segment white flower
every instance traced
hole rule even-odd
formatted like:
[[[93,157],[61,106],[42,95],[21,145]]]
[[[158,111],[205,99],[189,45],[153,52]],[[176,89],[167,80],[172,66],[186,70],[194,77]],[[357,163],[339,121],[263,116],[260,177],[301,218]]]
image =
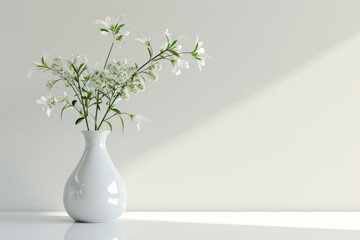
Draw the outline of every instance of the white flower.
[[[189,66],[188,62],[182,59],[176,59],[178,60],[173,60],[174,66],[172,70],[173,74],[174,72],[176,76],[177,76],[181,74],[181,69],[179,68],[183,68],[188,69],[189,67]]]
[[[66,104],[68,101],[67,91],[66,93],[64,90],[63,95],[64,95],[62,99],[61,98],[60,102],[64,102]]]
[[[49,92],[49,94],[48,96],[44,96],[40,97],[40,100],[37,100],[36,103],[43,105],[42,110],[42,111],[46,112],[47,116],[50,117],[51,112],[55,106],[58,102],[58,98],[57,100],[54,96],[53,98]]]
[[[54,80],[50,80],[46,83],[46,87],[50,90],[52,90],[54,88],[54,84],[57,82]]]
[[[160,49],[165,50],[167,48],[168,44],[172,44],[173,42],[173,41],[177,40],[177,43],[175,44],[178,44],[173,50],[177,52],[181,52],[180,51],[182,47],[179,43],[187,38],[187,35],[181,35],[181,36],[177,38],[176,35],[169,32],[169,29],[166,29],[166,31],[164,33],[167,38],[168,42],[166,42],[160,46]]]
[[[34,75],[34,73],[40,71],[38,70],[42,70],[42,68],[37,67],[39,66],[43,66],[43,63],[35,62],[33,62],[33,63],[35,67],[31,68],[28,74],[27,73],[27,77],[30,77]],[[42,62],[46,63],[46,61],[49,56],[49,54],[46,54],[46,50],[44,48],[44,55],[40,57],[42,61]]]
[[[140,37],[142,38],[135,38],[134,41],[137,41],[146,46],[150,46],[150,40],[152,39],[145,36]]]
[[[42,57],[41,55],[41,58],[45,63],[46,61],[49,56],[49,54],[46,54],[46,49],[44,49],[44,53]],[[43,65],[43,63],[35,62],[34,61],[34,65],[37,65],[35,66],[39,65]]]
[[[75,53],[77,54],[72,54],[70,58],[69,57],[69,62],[73,64],[76,67],[80,66],[83,62],[86,65],[88,62],[88,60],[85,54],[81,60],[81,56],[80,53]]]
[[[138,129],[139,132],[140,130],[140,128],[143,122],[147,122],[149,121],[148,118],[144,117],[146,116],[138,115],[132,115],[131,119],[134,121]]]
[[[170,42],[172,42],[172,35],[169,31],[169,29],[166,29],[165,33],[164,31],[165,36],[169,39]]]
[[[116,19],[113,17],[105,17],[105,21],[103,20],[98,20],[94,23],[97,24],[103,25],[103,28],[100,29],[103,36],[109,36],[113,38],[113,40],[122,41],[124,36],[128,36],[130,31],[122,29],[123,26],[125,26],[119,22],[125,17],[123,16],[121,16]]]
[[[113,59],[113,63],[121,67],[123,67],[128,64],[127,58],[123,58],[125,59],[119,60]]]
[[[201,67],[205,66],[205,60],[209,58],[210,60],[211,56],[205,53],[205,49],[202,47],[203,43],[198,41],[198,35],[196,38],[196,42],[197,48],[195,52],[194,51],[194,56],[197,62],[198,66],[201,72]]]

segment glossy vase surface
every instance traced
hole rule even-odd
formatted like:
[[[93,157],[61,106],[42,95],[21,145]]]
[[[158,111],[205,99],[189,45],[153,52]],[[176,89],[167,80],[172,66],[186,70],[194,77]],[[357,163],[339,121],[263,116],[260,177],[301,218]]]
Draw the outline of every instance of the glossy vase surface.
[[[110,158],[106,146],[106,138],[110,131],[82,131],[85,138],[86,144],[84,152],[79,162],[69,178],[65,186],[63,198],[64,206],[66,211],[75,221],[84,222],[110,222],[118,218],[124,211],[126,207],[127,197],[126,187],[123,180]]]

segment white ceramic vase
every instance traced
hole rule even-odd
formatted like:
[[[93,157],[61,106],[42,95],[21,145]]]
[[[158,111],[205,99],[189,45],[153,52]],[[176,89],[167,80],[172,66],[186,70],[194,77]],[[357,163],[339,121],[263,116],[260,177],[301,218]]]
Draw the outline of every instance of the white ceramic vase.
[[[95,223],[102,222],[110,222],[116,219],[122,214],[126,207],[127,197],[126,187],[123,180],[117,170],[110,158],[106,148],[106,138],[110,131],[82,131],[85,138],[86,144],[84,152],[79,162],[69,178],[65,186],[63,198],[64,206],[66,211],[75,221],[82,222],[91,222]]]

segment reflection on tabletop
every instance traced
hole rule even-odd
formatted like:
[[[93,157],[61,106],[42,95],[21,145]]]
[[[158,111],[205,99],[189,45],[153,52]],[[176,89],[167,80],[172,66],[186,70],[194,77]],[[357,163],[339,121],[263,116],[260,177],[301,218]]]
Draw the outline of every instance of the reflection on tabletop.
[[[0,239],[18,240],[41,240],[45,239],[60,240],[140,240],[244,240],[348,240],[360,240],[360,231],[350,230],[332,230],[304,228],[252,226],[224,224],[192,223],[186,222],[153,221],[149,220],[131,220],[123,219],[110,223],[80,223],[74,222],[67,216],[50,216],[30,215],[26,216],[18,215],[8,216],[0,215]]]

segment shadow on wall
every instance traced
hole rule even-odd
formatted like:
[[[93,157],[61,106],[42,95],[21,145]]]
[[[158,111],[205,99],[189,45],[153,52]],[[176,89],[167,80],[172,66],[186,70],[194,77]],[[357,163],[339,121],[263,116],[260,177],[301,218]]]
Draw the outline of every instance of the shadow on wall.
[[[227,3],[220,8],[211,3],[200,19],[196,19],[191,15],[186,21],[197,22],[196,27],[190,27],[201,32],[201,38],[207,51],[213,57],[201,73],[197,71],[186,72],[177,79],[167,71],[169,66],[164,66],[159,82],[155,84],[148,84],[148,91],[118,107],[136,111],[150,118],[150,122],[144,125],[139,135],[127,130],[124,135],[114,134],[108,141],[110,153],[114,161],[120,168],[125,167],[147,151],[157,147],[191,128],[195,128],[208,119],[220,115],[224,109],[228,108],[265,86],[273,83],[282,76],[336,45],[349,38],[360,30],[360,19],[351,1],[347,2],[308,2],[304,1],[278,4],[241,2],[235,9],[232,4]],[[220,15],[222,19],[212,17]],[[175,14],[174,19],[181,18]],[[180,6],[185,10],[188,6]],[[339,18],[344,14],[347,18]],[[242,123],[234,122],[234,125]]]

